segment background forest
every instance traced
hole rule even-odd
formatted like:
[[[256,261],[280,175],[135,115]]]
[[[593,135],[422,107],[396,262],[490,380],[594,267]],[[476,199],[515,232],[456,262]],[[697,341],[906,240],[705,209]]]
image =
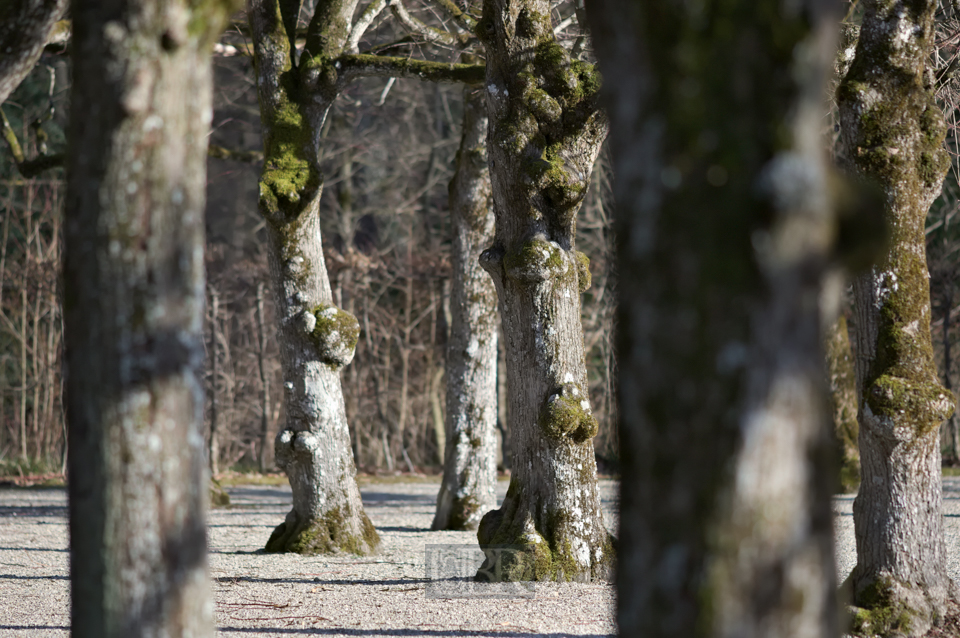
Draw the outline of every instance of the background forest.
[[[321,163],[327,179],[321,205],[324,250],[336,304],[357,316],[362,328],[354,362],[341,372],[355,458],[361,471],[438,471],[442,466],[444,430],[444,347],[449,323],[450,226],[447,191],[460,138],[463,95],[461,87],[406,80],[367,79],[356,83],[336,102],[324,126]],[[259,111],[247,38],[238,26],[224,35],[214,57],[215,105],[210,143],[207,202],[206,433],[216,432],[214,469],[273,470],[273,438],[283,418],[280,366],[266,256],[264,221],[257,211],[257,181],[262,161]],[[52,169],[27,180],[6,150],[0,154],[0,447],[0,467],[8,474],[59,472],[63,466],[64,434],[60,365],[62,334],[58,289],[59,239],[65,182],[62,169]],[[612,254],[614,242],[609,216],[611,171],[602,155],[579,218],[577,246],[590,257],[593,282],[583,299],[582,311],[592,407],[601,427],[595,443],[601,473],[617,471],[615,412],[614,301],[616,276]],[[27,158],[63,152],[69,79],[68,56],[49,52],[2,108]],[[499,438],[506,441],[506,382],[501,372]],[[509,468],[509,445],[498,463]]]
[[[447,192],[459,139],[463,96],[459,86],[367,78],[354,84],[335,104],[324,128],[321,163],[328,178],[321,205],[324,251],[337,305],[358,316],[362,329],[354,363],[341,372],[356,464],[364,471],[437,471],[442,465],[444,406],[444,346],[449,323],[450,227]],[[206,431],[217,436],[212,468],[273,471],[273,437],[283,416],[273,302],[267,270],[264,223],[256,209],[257,181],[262,161],[259,115],[248,39],[237,25],[222,37],[214,55],[215,102],[208,168],[207,228]],[[0,158],[0,472],[16,474],[60,472],[65,462],[60,359],[63,338],[57,276],[65,178],[59,167],[25,178],[6,149]],[[595,442],[600,472],[617,472],[614,330],[616,273],[614,267],[609,162],[603,153],[578,221],[578,247],[590,257],[593,284],[584,294],[582,312],[592,405],[601,427]],[[960,167],[957,138],[960,104],[952,79],[957,70],[957,24],[943,19],[939,35],[940,98],[950,129],[947,143],[955,162],[927,219],[927,248],[930,273],[935,357],[946,388],[955,390],[960,286]],[[5,134],[17,137],[27,158],[62,154],[70,72],[67,54],[52,45],[31,74],[4,104]],[[957,464],[959,439],[956,415],[942,427],[944,463]],[[506,387],[501,361],[499,439],[506,442]],[[508,442],[499,465],[509,468]]]

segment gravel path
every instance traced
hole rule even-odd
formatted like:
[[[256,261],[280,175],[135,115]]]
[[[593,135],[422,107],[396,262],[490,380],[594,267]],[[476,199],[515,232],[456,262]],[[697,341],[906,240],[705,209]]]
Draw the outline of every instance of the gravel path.
[[[468,554],[476,542],[473,532],[429,532],[439,480],[426,482],[372,483],[361,489],[368,514],[380,531],[384,549],[376,557],[306,557],[258,553],[273,527],[282,520],[290,504],[289,488],[253,486],[229,488],[233,507],[210,512],[210,563],[220,636],[346,635],[351,636],[518,636],[612,636],[614,592],[608,584],[536,584],[534,593],[508,599],[431,597],[437,585],[425,579],[425,545],[442,544],[462,546]],[[1,489],[0,494],[0,637],[65,637],[69,635],[69,608],[66,498],[63,489]],[[960,478],[944,479],[945,522],[950,573],[960,578]],[[835,499],[839,574],[844,577],[856,561],[853,548],[852,495]],[[615,524],[615,483],[604,480],[601,490],[607,524]],[[507,483],[501,482],[501,498]]]

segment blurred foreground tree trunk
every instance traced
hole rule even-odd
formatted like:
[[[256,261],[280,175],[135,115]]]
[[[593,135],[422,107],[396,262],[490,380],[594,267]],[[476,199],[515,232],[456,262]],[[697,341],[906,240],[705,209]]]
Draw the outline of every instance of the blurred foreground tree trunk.
[[[455,176],[450,185],[450,208],[453,228],[452,279],[450,296],[451,328],[446,349],[447,394],[446,399],[446,446],[443,478],[431,529],[476,529],[483,515],[496,507],[497,333],[497,297],[493,282],[479,264],[479,254],[493,240],[494,220],[486,146],[487,120],[483,93],[468,86],[464,91],[463,129]]]
[[[209,51],[233,7],[229,2],[76,2],[72,3],[74,79],[72,89],[63,275],[69,439],[69,466],[72,632],[76,636],[128,638],[138,636],[213,636],[214,630],[206,557],[205,520],[207,477],[202,428],[203,393],[202,386],[204,280],[203,238],[206,150],[211,113],[211,78]]]
[[[512,458],[510,488],[501,507],[484,515],[477,532],[480,545],[511,545],[521,549],[514,564],[502,564],[503,577],[512,580],[585,580],[607,577],[614,553],[610,536],[604,527],[597,487],[593,439],[599,427],[589,404],[579,298],[590,283],[588,258],[576,250],[576,216],[585,195],[593,166],[606,132],[606,120],[598,105],[599,76],[592,65],[575,59],[554,38],[550,3],[546,0],[485,0],[476,32],[485,48],[487,113],[489,118],[488,148],[496,226],[493,245],[481,254],[481,263],[494,279],[499,297],[505,342]],[[487,561],[497,560],[491,551]]]
[[[925,220],[930,207],[939,194],[950,160],[943,144],[947,128],[934,96],[934,78],[929,62],[934,46],[934,18],[938,4],[935,0],[907,1],[867,0],[854,62],[838,90],[843,140],[850,160],[858,172],[878,182],[885,196],[885,215],[892,232],[889,250],[875,267],[855,280],[857,367],[862,484],[854,505],[858,562],[850,577],[856,606],[865,610],[857,613],[855,630],[918,636],[942,620],[948,596],[957,592],[947,573],[942,518],[940,426],[954,411],[954,398],[938,381],[931,343],[931,305],[925,245]]]
[[[828,194],[821,138],[822,98],[833,55],[838,6],[828,2],[633,2],[629,0],[597,0],[587,4],[611,119],[618,225],[620,287],[619,348],[622,483],[618,568],[618,624],[623,635],[782,638],[838,636],[831,505],[831,440],[826,414],[820,307],[821,282],[833,254],[836,224]]]

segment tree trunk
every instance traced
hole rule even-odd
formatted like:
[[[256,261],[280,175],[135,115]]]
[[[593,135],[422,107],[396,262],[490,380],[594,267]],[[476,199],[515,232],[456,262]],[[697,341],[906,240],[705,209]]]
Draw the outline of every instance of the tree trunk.
[[[950,159],[943,147],[946,125],[934,99],[934,77],[927,63],[934,46],[934,16],[938,2],[864,2],[865,11],[854,61],[838,91],[843,139],[850,160],[858,172],[880,183],[885,197],[885,214],[891,233],[889,250],[873,268],[855,281],[857,366],[862,484],[854,505],[858,563],[851,575],[855,605],[869,611],[858,612],[856,622],[861,630],[921,635],[941,620],[953,584],[947,575],[942,520],[939,426],[953,411],[954,399],[938,382],[931,344],[929,275],[926,267],[924,222],[930,206],[939,194]]]
[[[219,473],[218,461],[219,457],[218,432],[219,419],[218,400],[217,392],[219,379],[219,345],[217,333],[217,328],[219,320],[219,293],[211,287],[210,296],[211,307],[210,312],[210,325],[211,339],[210,354],[211,370],[210,393],[210,431],[208,453],[211,476],[216,477]]]
[[[468,88],[464,90],[464,112],[461,143],[457,158],[456,174],[450,184],[450,207],[453,231],[452,262],[452,280],[450,294],[451,328],[446,347],[446,364],[447,376],[444,472],[432,529],[476,529],[483,515],[496,507],[496,440],[495,431],[497,416],[497,296],[493,282],[479,264],[479,254],[493,240],[494,220],[486,147],[487,120],[483,94]]]
[[[275,460],[288,476],[293,493],[293,508],[265,545],[269,552],[326,553],[342,551],[366,555],[377,549],[380,539],[364,510],[357,485],[339,371],[353,359],[360,326],[354,316],[334,306],[322,250],[319,217],[319,202],[322,189],[316,145],[326,112],[336,94],[297,101],[304,93],[298,70],[291,65],[290,47],[276,0],[251,1],[249,15],[254,38],[256,71],[265,149],[264,169],[260,181],[259,209],[267,224],[269,261],[279,325],[278,338],[283,376],[286,422],[275,439]],[[335,14],[334,20],[350,18]]]
[[[950,331],[951,326],[950,318],[953,296],[953,277],[949,272],[944,283],[943,313],[942,326],[944,361],[944,387],[954,397],[951,371],[952,365]],[[954,463],[960,463],[960,441],[958,439],[957,416],[954,412],[947,421],[947,432],[952,449]]]
[[[836,20],[827,3],[731,2],[669,3],[596,0],[587,4],[611,119],[619,245],[618,355],[622,461],[618,579],[618,624],[622,635],[761,638],[837,636],[831,504],[830,436],[826,416],[819,300],[822,278],[833,249],[834,225],[819,130]]]
[[[93,637],[214,636],[205,536],[207,476],[203,439],[203,341],[204,273],[203,242],[206,148],[211,112],[210,49],[233,7],[224,2],[162,3],[152,0],[110,4],[76,0],[71,7],[74,28],[70,136],[63,276],[68,411],[72,635]]]
[[[513,457],[510,489],[500,509],[485,514],[477,531],[480,545],[516,545],[515,562],[499,566],[506,580],[586,580],[606,577],[613,555],[611,539],[604,527],[597,489],[593,441],[598,425],[588,402],[579,296],[589,285],[588,259],[575,248],[575,219],[607,126],[596,102],[600,79],[593,66],[573,59],[554,39],[547,0],[485,0],[477,31],[486,51],[486,101],[490,122],[487,142],[496,224],[494,244],[482,253],[480,262],[492,276],[498,292],[505,338]],[[498,556],[491,551],[482,574]]]
[[[845,493],[854,493],[860,484],[860,467],[858,438],[856,378],[846,319],[842,315],[830,329],[826,337],[826,357],[834,430],[840,463],[839,474],[841,490]]]
[[[269,394],[270,384],[266,369],[266,330],[264,316],[264,285],[262,281],[257,283],[256,300],[256,321],[258,352],[258,365],[261,387],[261,440],[259,460],[260,472],[265,473],[269,468],[269,425],[270,421],[269,416],[270,403]]]

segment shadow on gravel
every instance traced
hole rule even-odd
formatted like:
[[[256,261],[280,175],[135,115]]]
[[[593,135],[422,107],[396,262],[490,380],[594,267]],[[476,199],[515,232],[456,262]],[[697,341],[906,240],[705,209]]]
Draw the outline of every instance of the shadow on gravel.
[[[44,575],[32,576],[16,575],[0,574],[0,580],[62,580],[66,581],[70,579],[69,576],[53,575]]]
[[[241,582],[275,584],[283,583],[292,584],[332,585],[345,586],[359,585],[372,586],[395,586],[425,585],[431,580],[410,578],[404,579],[386,579],[368,580],[346,579],[330,579],[308,578],[303,579],[289,578],[219,577],[215,580],[220,584],[228,584]]]
[[[64,506],[0,506],[0,517],[66,517],[68,509]]]
[[[489,630],[437,630],[398,628],[364,629],[352,629],[339,627],[327,628],[282,628],[278,627],[262,628],[227,627],[222,626],[217,628],[219,633],[268,633],[285,634],[363,636],[450,636],[515,638],[568,638],[572,636],[579,638],[608,638],[613,634],[593,634],[543,633],[531,631]]]
[[[0,547],[0,551],[11,551],[20,552],[24,551],[35,552],[58,552],[65,553],[69,551],[67,548],[60,549],[40,547],[33,548],[29,547]]]
[[[0,630],[24,631],[33,630],[55,630],[70,631],[70,626],[35,625],[0,625]]]

